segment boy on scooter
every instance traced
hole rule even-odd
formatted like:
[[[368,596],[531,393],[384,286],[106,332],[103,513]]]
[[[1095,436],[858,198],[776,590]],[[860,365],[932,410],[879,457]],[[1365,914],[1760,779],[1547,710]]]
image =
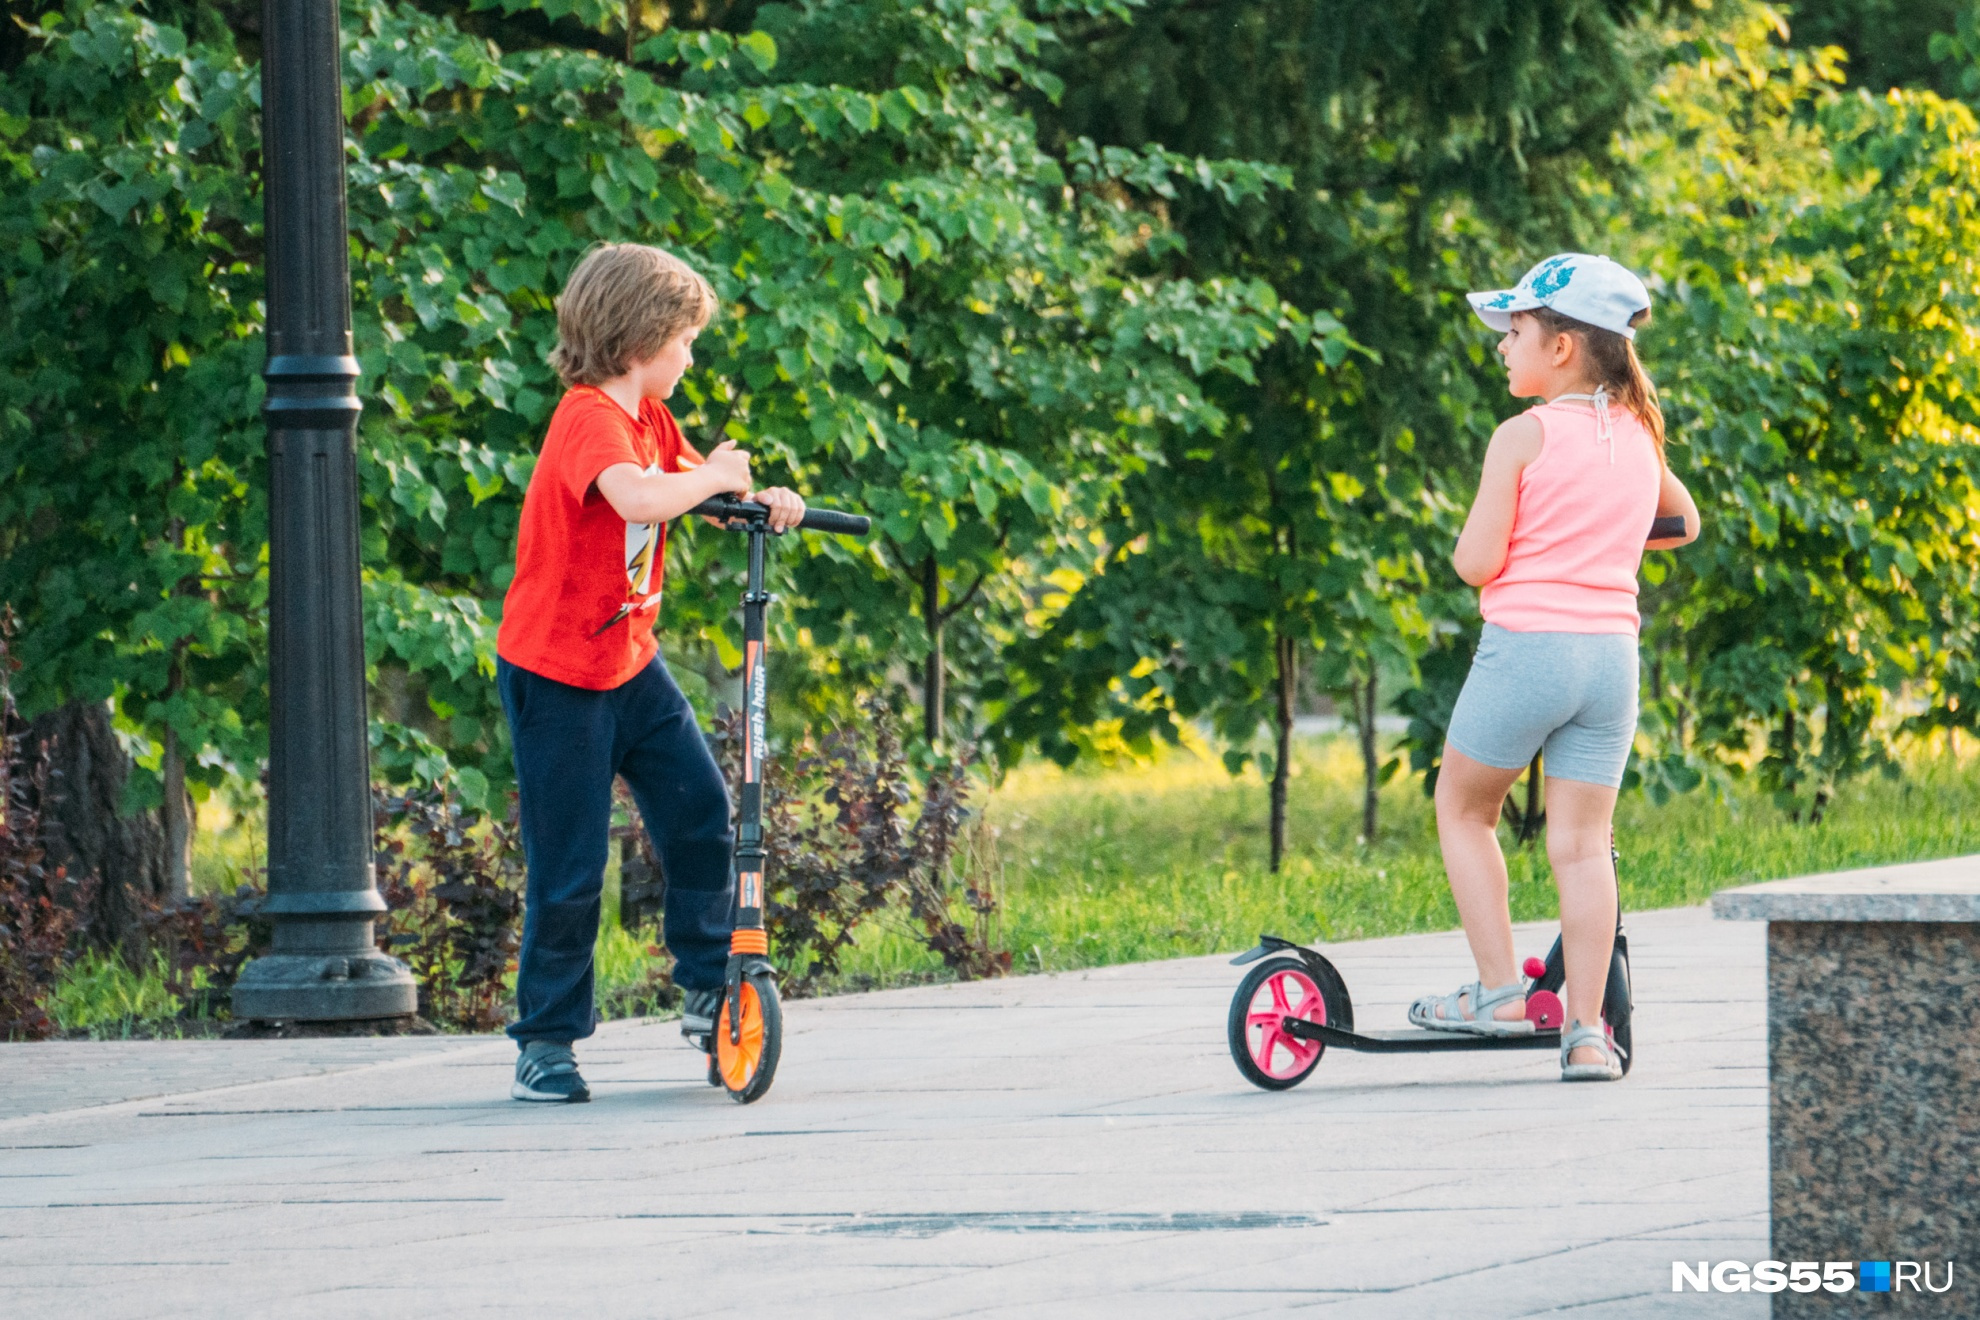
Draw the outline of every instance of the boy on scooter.
[[[692,1038],[709,1033],[723,981],[733,914],[730,806],[723,780],[688,703],[667,670],[656,641],[668,522],[714,496],[732,493],[769,506],[771,528],[786,531],[804,517],[804,501],[788,489],[751,490],[750,456],[726,440],[704,457],[687,443],[664,402],[692,362],[692,344],[717,309],[713,288],[680,258],[648,245],[610,244],[594,249],[573,269],[557,306],[559,340],[550,361],[566,385],[523,500],[514,578],[506,594],[497,642],[499,688],[513,747],[527,879],[515,1022],[507,1030],[521,1048],[511,1093],[518,1101],[581,1102],[590,1099],[571,1047],[595,1030],[593,966],[615,776],[626,780],[667,877],[663,934],[685,997],[682,1031]]]

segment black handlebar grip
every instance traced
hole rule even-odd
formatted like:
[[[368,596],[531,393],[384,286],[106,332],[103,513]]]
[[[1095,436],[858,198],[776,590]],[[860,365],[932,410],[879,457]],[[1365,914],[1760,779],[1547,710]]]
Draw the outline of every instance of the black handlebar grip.
[[[767,517],[768,507],[760,504],[742,501],[728,495],[714,497],[689,510],[686,516],[701,516],[714,519],[733,520]]]
[[[1654,518],[1647,540],[1656,540],[1682,538],[1687,534],[1686,519],[1681,515]]]
[[[863,515],[850,514],[830,509],[808,509],[799,525],[802,529],[849,536],[865,536],[871,530],[871,519]]]
[[[802,529],[841,535],[864,536],[871,530],[870,517],[826,509],[808,509],[798,525]],[[689,515],[697,515],[727,521],[765,521],[770,513],[768,506],[755,502],[739,500],[731,496],[718,496],[706,501],[689,511]]]

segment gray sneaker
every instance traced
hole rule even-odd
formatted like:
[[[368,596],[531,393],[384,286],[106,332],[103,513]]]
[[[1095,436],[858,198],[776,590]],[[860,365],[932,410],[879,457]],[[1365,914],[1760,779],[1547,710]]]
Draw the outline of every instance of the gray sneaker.
[[[722,1003],[723,989],[719,987],[708,989],[691,989],[685,991],[682,1010],[681,1033],[700,1048],[706,1048],[706,1039],[714,1030],[716,1015]]]
[[[526,1043],[518,1059],[511,1093],[512,1099],[539,1102],[581,1103],[590,1100],[590,1093],[579,1072],[570,1044],[537,1040]]]

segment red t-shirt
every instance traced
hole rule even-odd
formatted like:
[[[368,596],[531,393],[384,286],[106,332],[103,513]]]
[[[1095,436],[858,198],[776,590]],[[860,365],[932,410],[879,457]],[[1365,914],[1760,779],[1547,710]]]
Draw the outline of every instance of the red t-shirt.
[[[526,493],[520,521],[515,575],[507,591],[497,641],[497,653],[509,663],[554,680],[587,689],[608,690],[629,681],[651,660],[658,648],[653,633],[660,606],[666,543],[665,524],[628,524],[601,495],[594,483],[601,472],[619,463],[633,463],[649,474],[678,472],[702,462],[666,408],[654,399],[643,399],[637,422],[596,386],[577,386],[566,392],[556,411]]]

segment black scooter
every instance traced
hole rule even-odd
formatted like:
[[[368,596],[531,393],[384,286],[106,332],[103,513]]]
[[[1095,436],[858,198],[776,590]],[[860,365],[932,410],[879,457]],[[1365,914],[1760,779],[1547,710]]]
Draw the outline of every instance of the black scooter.
[[[1336,967],[1319,952],[1270,934],[1261,936],[1259,945],[1232,960],[1233,965],[1260,964],[1245,976],[1233,998],[1227,1020],[1227,1036],[1233,1058],[1245,1078],[1265,1090],[1283,1090],[1298,1085],[1314,1070],[1328,1046],[1369,1053],[1559,1049],[1565,1014],[1559,993],[1565,981],[1561,939],[1557,936],[1546,958],[1527,957],[1522,970],[1527,979],[1526,1016],[1536,1029],[1527,1036],[1484,1036],[1415,1028],[1356,1032],[1351,996]],[[1631,1019],[1633,1005],[1628,942],[1618,894],[1618,920],[1602,1010],[1603,1023],[1620,1052],[1621,1066],[1626,1076],[1634,1055]],[[1612,864],[1619,859],[1612,844]]]
[[[1526,1015],[1536,1029],[1528,1036],[1488,1036],[1419,1029],[1356,1032],[1351,997],[1336,967],[1317,951],[1266,933],[1259,945],[1232,960],[1233,965],[1259,964],[1243,978],[1227,1013],[1227,1039],[1240,1074],[1255,1085],[1270,1090],[1290,1089],[1311,1074],[1328,1045],[1360,1052],[1387,1053],[1538,1049],[1558,1050],[1565,1016],[1559,992],[1565,982],[1561,942],[1558,935],[1545,959],[1529,957],[1521,968],[1527,980]],[[1634,1055],[1631,1021],[1633,1005],[1627,934],[1623,924],[1618,877],[1617,928],[1602,1010],[1603,1024],[1620,1051],[1621,1067],[1626,1076]],[[1686,529],[1681,516],[1654,519],[1648,540],[1681,537]],[[1611,836],[1612,868],[1620,861]]]
[[[747,1104],[761,1097],[772,1085],[781,1050],[781,1011],[763,918],[765,849],[762,825],[762,765],[767,707],[766,612],[772,597],[764,588],[766,544],[771,532],[767,505],[720,496],[696,507],[689,513],[717,520],[749,536],[747,582],[743,599],[745,708],[742,774],[734,864],[737,887],[737,909],[721,1004],[712,1034],[702,1042],[708,1054],[708,1081],[724,1088],[735,1102]],[[801,529],[850,536],[866,536],[871,526],[870,518],[823,509],[808,509],[799,525]]]

